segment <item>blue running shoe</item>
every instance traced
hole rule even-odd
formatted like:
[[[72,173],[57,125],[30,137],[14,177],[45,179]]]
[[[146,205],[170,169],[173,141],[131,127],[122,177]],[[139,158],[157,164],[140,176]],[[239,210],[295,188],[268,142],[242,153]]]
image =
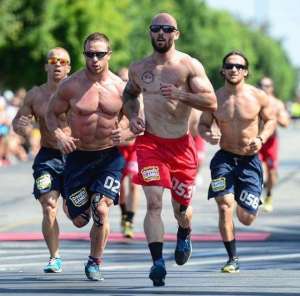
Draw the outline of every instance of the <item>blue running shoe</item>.
[[[44,272],[47,273],[58,273],[62,272],[62,262],[61,258],[50,258],[50,259],[47,265],[44,269]]]
[[[178,265],[183,265],[187,262],[191,255],[192,251],[192,243],[189,235],[184,241],[184,239],[180,239],[177,235],[177,243],[175,251],[175,261],[177,264]]]
[[[155,261],[153,266],[151,267],[149,277],[153,282],[153,286],[164,286],[165,284],[165,278],[167,273],[166,270],[164,261],[161,257],[161,259]]]
[[[104,280],[104,279],[100,271],[100,266],[94,262],[88,261],[86,265],[85,266],[85,273],[88,279],[94,281],[100,281]]]

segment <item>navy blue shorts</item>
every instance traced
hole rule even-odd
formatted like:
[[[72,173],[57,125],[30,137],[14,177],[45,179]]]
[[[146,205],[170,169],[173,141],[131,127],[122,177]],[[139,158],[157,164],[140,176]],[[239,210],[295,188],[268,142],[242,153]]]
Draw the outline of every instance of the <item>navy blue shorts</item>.
[[[42,147],[36,156],[32,167],[34,180],[35,180],[34,185],[33,194],[37,200],[41,195],[49,192],[53,190],[59,191],[64,198],[64,190],[63,174],[65,163],[65,158],[59,150],[50,148]]]
[[[263,186],[263,174],[261,162],[257,154],[250,156],[243,156],[231,153],[224,150],[219,150],[215,155],[211,161],[210,166],[212,180],[209,189],[208,198],[223,196],[229,193],[233,193],[236,201],[240,206],[248,211],[248,212],[253,213],[257,212],[258,208],[261,203],[260,198]]]
[[[90,208],[91,197],[93,193],[98,193],[113,200],[114,204],[118,203],[120,187],[120,181],[122,176],[122,172],[125,162],[119,150],[115,147],[103,150],[95,151],[75,151],[67,155],[64,177],[65,175],[65,191],[67,198],[67,205],[69,214],[72,219],[83,213]]]

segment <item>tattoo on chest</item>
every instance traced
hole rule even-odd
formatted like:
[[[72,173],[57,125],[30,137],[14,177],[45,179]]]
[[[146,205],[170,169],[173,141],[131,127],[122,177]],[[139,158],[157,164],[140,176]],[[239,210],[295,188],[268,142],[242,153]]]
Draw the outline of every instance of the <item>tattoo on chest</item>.
[[[143,73],[141,78],[143,82],[146,82],[144,83],[149,84],[153,82],[154,78],[154,74],[152,72],[148,71],[147,71]]]

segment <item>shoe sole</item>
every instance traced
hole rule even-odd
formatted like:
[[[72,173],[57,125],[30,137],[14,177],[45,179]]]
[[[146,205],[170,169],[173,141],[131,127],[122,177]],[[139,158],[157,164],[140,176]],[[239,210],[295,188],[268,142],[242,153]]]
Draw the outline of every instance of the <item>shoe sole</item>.
[[[158,269],[154,271],[149,274],[149,278],[153,281],[153,286],[164,286],[165,284],[165,278],[167,273],[165,269],[161,268],[156,268]]]
[[[177,252],[175,248],[175,253],[174,255],[176,264],[179,265],[184,265],[190,258],[192,254],[192,246],[191,244],[191,249],[189,254],[187,258],[184,258],[184,256],[182,256],[182,254],[184,252],[178,251]]]
[[[60,270],[44,270],[44,273],[61,273],[62,271],[62,269],[58,269]]]
[[[221,269],[221,272],[224,273],[239,273],[240,270],[239,269],[235,270],[230,270],[232,271],[226,270]]]

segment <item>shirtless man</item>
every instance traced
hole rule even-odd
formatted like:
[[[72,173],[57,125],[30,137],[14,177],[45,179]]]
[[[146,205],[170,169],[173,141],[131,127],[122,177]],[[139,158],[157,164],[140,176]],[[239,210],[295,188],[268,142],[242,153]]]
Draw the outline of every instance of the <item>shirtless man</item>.
[[[49,273],[53,272],[57,273],[62,271],[62,263],[59,252],[59,228],[57,220],[58,200],[60,194],[63,194],[63,182],[62,178],[65,160],[58,148],[56,140],[47,128],[45,119],[47,107],[51,96],[56,90],[60,82],[67,76],[70,71],[70,57],[67,51],[63,48],[57,47],[48,52],[45,68],[47,75],[47,82],[30,90],[25,97],[23,106],[20,108],[13,121],[13,127],[16,133],[26,137],[31,130],[33,116],[38,123],[41,135],[40,143],[41,147],[35,158],[33,165],[34,187],[34,197],[39,200],[43,210],[42,231],[45,240],[50,254],[49,264],[45,267],[44,272]],[[68,131],[65,118],[62,115],[58,120],[62,130]]]
[[[115,145],[119,144],[123,139],[132,134],[128,129],[123,131],[118,127],[122,103],[122,95],[125,84],[121,79],[109,70],[109,60],[112,54],[109,38],[101,33],[96,32],[88,36],[84,42],[84,52],[86,67],[76,72],[62,83],[50,102],[47,114],[47,122],[49,129],[55,137],[62,152],[67,155],[65,170],[65,191],[67,203],[68,215],[76,227],[83,227],[88,223],[92,212],[93,224],[90,231],[91,244],[90,253],[85,269],[87,278],[94,281],[103,280],[99,267],[107,241],[109,233],[109,206],[118,203],[121,175],[124,164],[124,160]],[[72,135],[67,134],[59,127],[58,118],[66,113]]]
[[[191,230],[192,210],[190,205],[197,169],[197,154],[192,136],[188,133],[189,125],[189,119],[192,108],[210,111],[216,111],[216,97],[212,86],[201,63],[188,55],[175,49],[175,42],[180,35],[175,18],[167,13],[160,13],[152,19],[149,33],[154,51],[151,55],[138,62],[131,65],[129,71],[129,80],[124,92],[125,108],[131,121],[131,129],[136,134],[145,133],[136,139],[136,146],[139,168],[138,183],[143,185],[147,201],[147,210],[144,222],[144,228],[153,262],[149,276],[155,286],[164,285],[166,272],[163,254],[164,227],[161,215],[162,209],[162,199],[164,188],[171,189],[172,203],[175,217],[178,223],[177,242],[175,253],[175,260],[177,264],[182,265],[188,260],[191,254]],[[143,96],[145,119],[141,118],[137,113],[140,111],[138,97],[141,92]]]
[[[272,194],[272,190],[275,185],[277,181],[278,171],[278,144],[279,140],[277,131],[275,130],[273,134],[264,144],[262,148],[259,153],[259,155],[264,165],[264,173],[266,188],[266,196],[263,202],[263,209],[267,212],[271,212],[273,209]],[[275,111],[276,120],[278,125],[282,127],[288,127],[290,119],[288,114],[282,101],[275,97],[274,92],[274,85],[272,80],[268,77],[263,77],[259,83],[260,88],[269,96],[271,101],[272,107]]]
[[[256,217],[260,201],[263,183],[263,174],[261,164],[257,154],[262,146],[273,132],[276,124],[269,101],[268,96],[262,91],[246,83],[245,80],[248,75],[248,60],[243,54],[237,51],[232,51],[223,58],[221,73],[225,80],[225,85],[217,91],[218,109],[214,112],[203,112],[200,119],[199,130],[202,137],[211,144],[220,144],[221,149],[214,155],[210,165],[212,179],[209,190],[208,198],[215,198],[219,212],[219,228],[229,259],[220,271],[225,272],[238,272],[239,268],[234,231],[233,212],[236,200],[237,204],[236,210],[239,221],[245,225],[250,225]],[[211,129],[215,120],[220,131]],[[258,130],[261,119],[264,124],[262,130]]]
[[[135,141],[133,140],[123,145],[119,146],[120,151],[125,159],[125,165],[123,171],[120,190],[120,201],[119,203],[121,211],[121,229],[124,237],[129,238],[134,238],[133,224],[135,213],[137,209],[139,200],[139,185],[132,182],[132,177],[138,173],[138,168],[136,152],[135,145]],[[128,82],[128,68],[123,67],[118,71],[118,75],[124,82]]]

